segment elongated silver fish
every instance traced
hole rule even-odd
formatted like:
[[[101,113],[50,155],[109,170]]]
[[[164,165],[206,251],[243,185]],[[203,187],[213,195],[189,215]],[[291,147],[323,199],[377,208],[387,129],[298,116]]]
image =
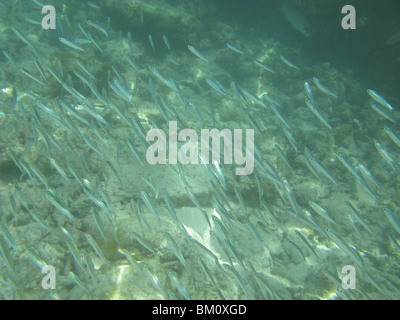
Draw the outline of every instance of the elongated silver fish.
[[[290,126],[286,120],[280,112],[277,107],[278,106],[273,103],[272,102],[271,107],[272,110],[279,119],[286,127],[290,128]]]
[[[137,241],[145,248],[153,254],[156,255],[156,253],[152,246],[147,240],[142,237],[137,233],[133,231],[132,232],[132,233]]]
[[[243,51],[232,45],[228,43],[226,43],[226,46],[230,49],[235,52],[243,55],[244,53]]]
[[[300,214],[299,208],[298,207],[297,202],[294,196],[293,191],[291,187],[286,179],[283,180],[284,187],[284,191],[287,199],[291,205],[291,206],[293,210],[296,214],[296,216],[299,216]]]
[[[354,259],[355,262],[362,268],[364,267],[364,263],[361,257],[356,250],[351,248],[345,241],[328,229],[327,231],[330,237],[345,254]]]
[[[298,152],[298,148],[295,140],[291,132],[287,126],[283,125],[282,128],[288,140],[295,151]]]
[[[206,78],[206,80],[207,84],[208,84],[215,90],[223,95],[226,95],[226,92],[218,85],[210,79],[208,78]]]
[[[165,234],[168,244],[175,255],[185,268],[187,267],[185,259],[181,251],[177,245],[175,241],[171,235],[167,232]]]
[[[345,167],[345,168],[359,180],[362,181],[362,179],[352,166],[351,166],[339,152],[336,152],[336,155],[338,159]]]
[[[258,243],[261,249],[263,249],[263,243],[261,237],[253,225],[250,220],[247,222],[247,226],[248,225],[251,232],[254,236]]]
[[[280,55],[280,57],[281,61],[285,63],[288,66],[297,70],[300,68],[298,67],[291,62],[286,58],[284,56]]]
[[[312,201],[309,201],[309,204],[312,209],[323,218],[335,225],[336,225],[336,223],[325,209],[320,206],[316,203]]]
[[[292,168],[285,155],[279,146],[280,145],[275,144],[275,148],[277,151],[279,155],[285,164],[291,169],[292,169]]]
[[[202,54],[196,49],[191,45],[188,45],[188,49],[195,55],[202,60],[206,62],[209,62],[209,60]]]
[[[315,101],[312,91],[311,87],[307,81],[305,82],[304,83],[304,87],[309,100],[310,100],[312,105],[314,106],[315,105]]]
[[[186,300],[190,300],[190,298],[189,294],[188,294],[186,289],[180,281],[176,275],[176,274],[171,271],[168,271],[168,275],[170,278],[174,283],[178,290],[181,294]]]
[[[380,115],[386,119],[392,122],[392,123],[396,123],[397,122],[382,110],[376,106],[376,104],[371,101],[370,104],[371,108]]]
[[[393,159],[388,152],[384,149],[383,148],[381,144],[375,139],[374,138],[374,143],[376,148],[383,159],[391,166],[394,171],[396,171],[396,167]]]
[[[310,100],[306,99],[305,102],[308,107],[314,114],[328,129],[332,129],[331,125],[327,122],[327,120],[323,117],[312,103]]]
[[[166,45],[169,51],[170,50],[171,50],[170,44],[166,35],[163,35],[163,40]]]
[[[262,68],[263,69],[272,73],[274,73],[276,72],[269,67],[265,65],[261,62],[257,60],[254,60],[255,64],[256,64]]]
[[[398,220],[394,217],[392,212],[387,206],[383,207],[383,211],[385,215],[389,222],[398,234],[400,234],[400,226]]]
[[[345,204],[349,207],[350,211],[350,213],[360,224],[364,226],[365,229],[372,233],[372,231],[362,218],[355,207],[348,201],[345,201]]]
[[[319,259],[319,257],[316,253],[315,251],[310,244],[306,239],[299,231],[295,230],[296,235],[301,239],[306,246],[317,259]]]
[[[57,195],[50,189],[48,189],[45,194],[45,197],[49,200],[52,205],[56,207],[59,211],[69,218],[75,222],[76,222],[80,221],[72,215],[72,214],[63,202],[58,195]]]
[[[149,34],[148,37],[150,44],[153,50],[155,50],[155,48],[152,36],[153,35]]]
[[[320,91],[326,94],[334,97],[337,98],[337,95],[335,94],[325,86],[316,78],[314,76],[313,81],[314,83]]]
[[[74,43],[62,37],[60,37],[59,40],[60,42],[69,47],[73,49],[78,51],[85,52],[85,50]]]
[[[336,180],[328,170],[314,157],[311,159],[311,163],[312,165],[317,171],[323,175],[329,180],[336,185],[337,185],[337,181]]]
[[[141,196],[143,201],[149,210],[160,220],[161,220],[159,214],[154,205],[148,196],[145,191],[141,191]]]
[[[50,163],[63,178],[69,183],[70,183],[70,179],[68,177],[66,173],[57,163],[54,158],[49,158]]]
[[[387,108],[391,111],[393,110],[393,107],[380,95],[373,90],[369,89],[367,89],[367,93],[371,96],[370,97],[383,106]]]
[[[98,24],[90,20],[86,20],[86,23],[90,26],[96,29],[105,35],[106,38],[108,38],[108,33],[105,28]]]
[[[384,129],[385,131],[396,145],[399,147],[400,147],[400,140],[389,127],[385,126],[384,125]]]
[[[106,262],[107,262],[107,260],[104,255],[102,251],[97,243],[93,237],[89,234],[85,234],[85,236],[88,242],[91,246],[95,252],[99,257],[101,259]]]
[[[356,167],[357,172],[361,172],[362,176],[367,180],[369,181],[377,187],[380,187],[380,185],[376,179],[373,175],[363,164],[359,163]]]

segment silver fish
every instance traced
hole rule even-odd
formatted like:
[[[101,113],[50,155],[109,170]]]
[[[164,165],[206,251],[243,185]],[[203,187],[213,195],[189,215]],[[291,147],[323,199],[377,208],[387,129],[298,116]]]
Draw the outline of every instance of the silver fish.
[[[209,60],[202,54],[196,49],[191,45],[188,45],[188,49],[195,55],[202,60],[206,62],[209,62]]]
[[[313,81],[314,83],[320,91],[326,94],[334,97],[337,98],[337,95],[335,94],[325,86],[316,78],[314,76]]]
[[[381,144],[375,139],[374,138],[374,143],[376,148],[383,159],[391,166],[394,171],[396,171],[396,167],[393,159],[386,150],[384,150]]]
[[[367,93],[371,96],[370,97],[383,106],[387,108],[391,111],[393,110],[393,107],[381,96],[373,90],[369,89],[367,89]]]

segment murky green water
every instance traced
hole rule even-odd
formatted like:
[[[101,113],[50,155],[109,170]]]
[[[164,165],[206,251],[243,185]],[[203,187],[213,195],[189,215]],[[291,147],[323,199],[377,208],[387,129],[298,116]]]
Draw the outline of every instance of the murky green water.
[[[136,1],[70,1],[55,5],[55,29],[43,29],[40,1],[6,1],[0,3],[1,88],[0,95],[0,296],[5,299],[399,299],[400,210],[399,185],[399,70],[400,26],[396,18],[400,9],[394,1],[371,2],[313,1]],[[225,143],[209,145],[218,161],[204,152],[206,129],[225,133]],[[356,9],[355,30],[343,30],[341,8],[348,3]],[[248,167],[246,174],[238,175],[237,169]],[[248,139],[254,133],[254,144]]]

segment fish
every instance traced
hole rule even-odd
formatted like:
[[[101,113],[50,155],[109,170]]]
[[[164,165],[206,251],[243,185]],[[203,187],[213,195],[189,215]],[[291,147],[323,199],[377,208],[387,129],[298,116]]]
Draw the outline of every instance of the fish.
[[[201,212],[203,215],[209,226],[211,226],[211,225],[208,214],[207,213],[202,207],[195,196],[189,189],[188,187],[185,187],[185,191],[188,196],[195,205]]]
[[[337,185],[337,181],[327,169],[314,157],[312,157],[311,161],[311,165],[320,173],[324,176],[330,181],[334,184]]]
[[[328,233],[330,237],[335,243],[346,255],[350,257],[362,268],[364,267],[364,263],[361,257],[356,250],[352,249],[345,241],[328,229],[327,232]]]
[[[108,33],[105,28],[98,24],[90,20],[86,20],[86,23],[90,26],[96,29],[105,35],[106,38],[108,38]]]
[[[266,106],[264,102],[263,102],[255,96],[254,95],[250,93],[246,90],[242,88],[240,88],[240,90],[244,95],[257,104],[261,105],[262,107],[266,108]]]
[[[140,192],[143,201],[147,207],[158,219],[159,220],[161,220],[158,212],[154,206],[154,205],[148,196],[145,191],[141,191],[141,194]]]
[[[47,266],[48,265],[43,259],[37,250],[31,247],[28,248],[29,256],[36,265],[41,269]]]
[[[144,273],[139,263],[133,258],[132,258],[130,253],[125,249],[123,249],[119,248],[118,251],[119,253],[123,254],[128,261],[139,273],[144,275]]]
[[[307,99],[305,100],[307,105],[307,106],[311,107],[307,104],[307,101],[310,101],[312,103],[309,105],[315,106],[315,101],[311,87],[307,81],[305,83],[304,81],[304,86],[306,93],[308,97],[308,100]]]
[[[320,91],[324,93],[333,97],[337,98],[338,96],[335,94],[325,86],[315,77],[313,77],[313,81],[314,83]]]
[[[396,123],[396,121],[382,110],[376,106],[376,104],[371,101],[370,104],[371,108],[380,115],[386,119],[392,122],[392,123]]]
[[[90,211],[92,214],[94,218],[99,231],[104,240],[106,240],[106,236],[104,226],[97,210],[95,209],[97,208],[92,208]]]
[[[396,167],[393,159],[388,152],[384,149],[383,148],[381,144],[375,139],[374,138],[374,143],[376,148],[383,159],[391,166],[394,171],[396,171]]]
[[[171,50],[170,44],[166,35],[163,35],[163,40],[166,45],[169,51],[170,50]]]
[[[170,80],[167,79],[162,75],[160,73],[157,69],[157,68],[153,66],[148,66],[149,70],[153,73],[153,75],[157,78],[163,83],[173,90],[177,92],[179,92],[179,90],[175,84]]]
[[[216,282],[208,267],[207,266],[201,258],[202,257],[198,257],[198,260],[203,269],[207,275],[210,279],[213,284],[216,285]]]
[[[0,226],[0,228],[2,232],[5,239],[14,250],[17,250],[18,248],[18,246],[15,239],[12,235],[7,227],[4,223],[1,223]]]
[[[226,94],[226,92],[218,85],[210,79],[208,78],[206,78],[206,80],[207,84],[208,84],[215,90],[225,96]]]
[[[330,222],[331,223],[335,225],[336,225],[336,223],[325,209],[320,206],[316,203],[312,201],[307,202],[314,211],[315,212],[323,218]]]
[[[372,233],[372,231],[370,228],[361,217],[357,210],[356,209],[349,201],[345,201],[345,205],[350,209],[350,214],[365,228],[368,232]]]
[[[73,240],[68,239],[67,241],[66,239],[66,244],[68,248],[69,251],[77,264],[83,272],[85,272],[85,268],[84,268],[81,256]]]
[[[258,60],[254,60],[254,63],[259,66],[263,69],[272,73],[275,73],[274,69],[273,71],[270,67],[268,67]]]
[[[262,199],[264,194],[263,191],[263,185],[260,177],[258,173],[255,174],[255,175],[257,183],[257,186],[259,195],[260,207],[262,204]]]
[[[304,264],[305,262],[306,264],[306,260],[304,254],[297,244],[295,243],[289,239],[286,240],[297,250],[297,251],[300,255],[301,258]]]
[[[66,206],[66,205],[61,199],[52,189],[48,189],[45,194],[45,196],[53,206],[70,219],[75,222],[76,222],[80,221],[72,215],[72,214]]]
[[[280,57],[281,61],[285,63],[288,66],[294,69],[298,70],[300,68],[298,67],[291,62],[286,58],[284,56],[280,55]]]
[[[233,51],[242,55],[244,54],[244,52],[236,47],[228,43],[226,43],[226,46]]]
[[[209,60],[195,48],[191,45],[188,45],[188,49],[196,56],[202,60],[206,62],[209,62]]]
[[[84,141],[90,148],[91,149],[98,154],[103,158],[106,156],[104,154],[95,143],[91,141],[87,135],[83,135],[83,139]]]
[[[391,111],[393,110],[393,108],[383,97],[373,90],[369,89],[367,89],[367,92],[370,97],[381,105],[387,108]]]
[[[143,263],[143,268],[145,272],[145,274],[147,274],[154,287],[161,293],[165,300],[168,297],[164,289],[156,275],[154,273],[146,263]]]
[[[247,222],[247,224],[251,232],[254,236],[258,243],[261,249],[263,249],[263,243],[261,238],[259,234],[249,219]]]
[[[300,213],[293,191],[291,187],[286,179],[283,179],[284,187],[284,192],[286,196],[286,198],[289,202],[290,203],[293,210],[296,214],[297,217],[298,215],[299,217]]]
[[[184,257],[181,251],[177,245],[175,241],[171,235],[167,232],[165,234],[168,244],[175,255],[185,268],[187,267],[187,265]]]
[[[140,156],[138,151],[137,150],[134,146],[129,139],[125,139],[125,142],[133,156],[135,157],[141,166],[144,166],[144,163]]]
[[[70,274],[69,275],[72,280],[83,290],[89,295],[91,295],[90,291],[89,290],[85,285],[79,278],[77,275],[75,275],[72,271],[68,273]]]
[[[288,128],[290,128],[290,126],[287,121],[279,111],[277,107],[278,106],[273,103],[271,104],[271,108],[275,114],[284,125]]]
[[[306,246],[317,259],[319,259],[319,257],[316,253],[315,251],[309,243],[299,231],[295,230],[296,235],[301,239]]]
[[[285,19],[290,23],[292,27],[308,38],[311,36],[311,25],[303,14],[295,8],[291,6],[287,6],[285,5],[280,8],[283,12]]]
[[[153,254],[156,255],[156,253],[151,244],[145,239],[139,235],[139,234],[134,231],[132,231],[132,233],[136,240],[145,248]]]
[[[358,173],[356,171],[345,159],[339,152],[336,152],[337,159],[344,165],[347,170],[359,180],[362,181],[362,179]]]
[[[54,158],[51,158],[50,156],[49,161],[50,163],[63,178],[69,183],[71,182],[66,173],[57,163]]]
[[[399,137],[397,137],[393,131],[387,126],[385,124],[384,129],[384,131],[388,134],[392,141],[399,147],[400,147],[400,141]]]
[[[397,233],[400,235],[400,226],[398,220],[393,216],[393,212],[387,207],[385,205],[382,209],[387,219]]]
[[[10,28],[18,38],[26,44],[31,48],[34,49],[34,47],[20,32],[12,25],[11,24]]]
[[[247,210],[242,196],[238,188],[236,187],[238,186],[234,186],[234,190],[236,197],[238,200],[242,208],[245,215],[247,216]]]
[[[356,171],[361,173],[365,179],[369,181],[377,187],[380,187],[380,185],[378,181],[376,179],[372,174],[363,164],[359,163],[356,167]]]
[[[180,281],[174,272],[170,271],[168,271],[168,275],[170,278],[174,283],[181,295],[187,300],[191,300],[189,294],[188,294],[186,289]]]
[[[75,50],[83,52],[86,52],[86,50],[85,50],[72,42],[62,37],[60,37],[59,40],[60,42],[69,47]]]
[[[280,145],[275,144],[275,148],[277,151],[279,155],[285,164],[291,169],[292,169],[292,168],[286,157],[283,152],[279,146]]]
[[[99,257],[99,258],[105,262],[108,262],[99,246],[93,237],[89,234],[85,233],[85,236],[88,242],[91,246],[95,252]]]
[[[154,42],[153,41],[151,33],[150,35],[149,33],[148,37],[150,44],[153,50],[155,50]]]
[[[282,124],[282,128],[288,140],[295,151],[298,152],[298,148],[295,140],[291,132],[287,126],[283,125]]]

